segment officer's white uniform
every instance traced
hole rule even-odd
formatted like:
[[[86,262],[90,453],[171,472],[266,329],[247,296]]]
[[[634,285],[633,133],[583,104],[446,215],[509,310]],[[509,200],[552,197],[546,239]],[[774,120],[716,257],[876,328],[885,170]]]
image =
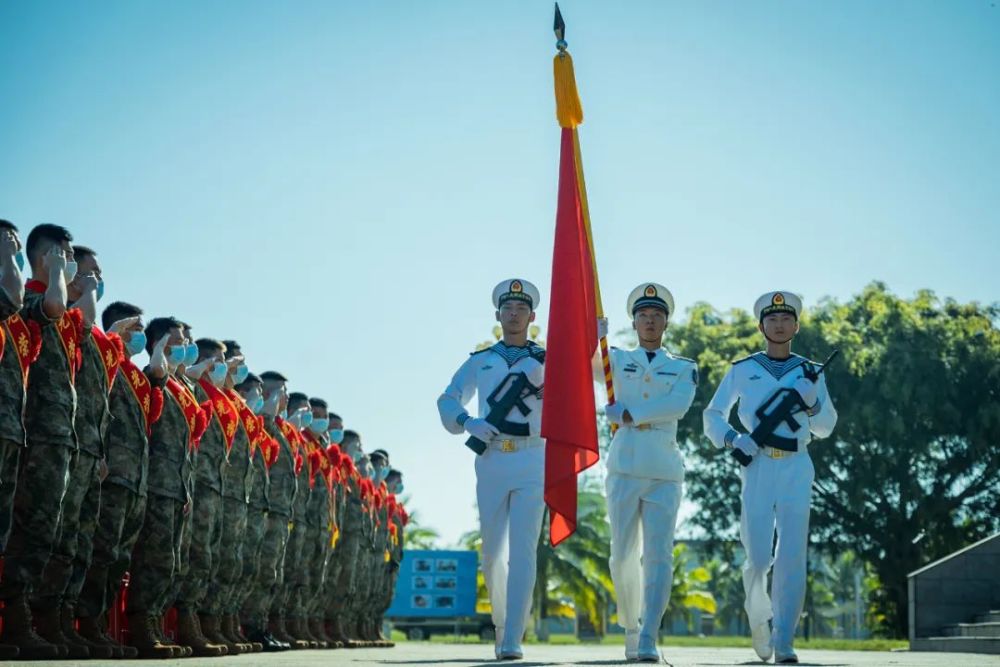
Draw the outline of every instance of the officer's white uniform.
[[[525,415],[515,408],[506,418],[511,422],[528,424],[529,436],[517,437],[502,433],[490,440],[488,450],[476,458],[477,498],[482,540],[482,566],[491,601],[493,621],[497,628],[497,654],[521,654],[521,637],[530,618],[531,598],[536,576],[536,552],[544,510],[544,441],[541,437],[542,400],[540,393],[526,398],[524,402],[529,412]],[[523,372],[534,387],[542,388],[544,380],[544,349],[529,341],[527,348],[508,348],[501,342],[488,349],[472,354],[458,370],[437,402],[443,426],[451,433],[465,433],[458,420],[467,414],[464,406],[478,393],[478,415],[485,418],[490,409],[487,399],[509,374]],[[502,282],[494,292],[494,305],[499,309],[505,297],[518,293],[527,294],[534,309],[538,304],[538,290],[526,281],[514,279]]]
[[[806,578],[806,555],[811,494],[814,471],[807,447],[813,437],[822,438],[830,435],[836,423],[837,413],[827,391],[824,376],[820,375],[816,383],[817,402],[807,411],[800,411],[792,416],[801,426],[794,432],[788,423],[782,423],[774,434],[797,441],[797,452],[789,452],[763,445],[748,467],[740,467],[742,480],[741,538],[747,558],[744,568],[745,607],[751,628],[766,628],[767,621],[773,617],[773,647],[779,660],[793,657],[792,642],[804,601]],[[787,360],[774,360],[760,352],[736,362],[725,376],[703,415],[705,433],[717,447],[730,449],[739,434],[731,428],[728,419],[733,406],[738,403],[738,419],[749,433],[761,422],[756,413],[780,388],[790,388],[803,376],[809,360],[794,354]],[[788,292],[771,292],[761,297],[755,306],[756,318],[776,310],[801,314],[801,299]],[[773,561],[772,589],[773,605],[767,591],[767,575],[772,563],[772,547],[775,529],[779,538]]]
[[[612,348],[609,355],[616,403],[631,415],[633,423],[619,427],[611,443],[606,484],[609,520],[612,534],[610,567],[617,597],[618,621],[627,631],[627,657],[631,660],[641,656],[656,659],[656,640],[660,624],[669,602],[672,583],[672,554],[675,523],[683,492],[684,464],[676,441],[677,423],[689,409],[694,399],[697,381],[697,366],[693,361],[672,355],[661,348],[650,358],[645,349],[640,347],[629,351]],[[673,312],[673,299],[668,290],[660,285],[645,283],[634,290],[627,303],[630,317],[641,308],[652,305]],[[597,379],[604,380],[602,370]]]

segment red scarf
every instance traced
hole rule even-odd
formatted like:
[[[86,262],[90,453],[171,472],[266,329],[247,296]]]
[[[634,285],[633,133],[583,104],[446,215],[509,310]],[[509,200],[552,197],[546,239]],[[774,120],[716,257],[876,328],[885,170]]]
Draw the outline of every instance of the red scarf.
[[[26,322],[19,314],[14,314],[3,324],[16,352],[21,369],[24,383],[27,383],[30,366],[40,354],[41,342],[40,328],[37,323],[31,320]]]
[[[63,315],[56,323],[56,330],[63,345],[68,365],[71,381],[75,383],[75,376],[82,363],[82,355],[80,346],[84,333],[83,319],[82,312],[77,308],[67,308]],[[25,288],[30,291],[41,294],[46,292],[48,286],[37,280],[29,280],[26,284]]]
[[[225,394],[217,388],[207,379],[202,379],[198,382],[209,397],[212,408],[221,425],[226,442],[227,452],[231,448],[239,422],[240,418],[236,408]]]
[[[210,414],[200,405],[192,392],[180,381],[170,376],[165,383],[168,389],[180,406],[188,426],[189,434],[189,450],[197,449],[207,427]]]
[[[158,387],[153,387],[144,373],[128,359],[122,358],[120,362],[120,370],[133,394],[141,408],[144,419],[147,438],[150,434],[152,425],[160,418],[163,406],[163,397],[162,392]]]
[[[107,335],[97,327],[95,325],[92,329],[92,336],[99,353],[106,372],[108,391],[110,392],[115,378],[117,374],[118,367],[124,355],[123,343],[118,335],[113,333]]]

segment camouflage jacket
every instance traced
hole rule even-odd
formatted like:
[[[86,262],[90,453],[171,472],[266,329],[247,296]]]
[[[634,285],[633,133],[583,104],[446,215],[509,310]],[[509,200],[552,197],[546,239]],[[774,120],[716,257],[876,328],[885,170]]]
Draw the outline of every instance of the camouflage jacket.
[[[73,336],[72,329],[82,330],[82,319],[78,309],[69,309],[60,320],[51,320],[43,311],[44,294],[26,289],[21,317],[37,323],[41,331],[41,347],[38,357],[32,364],[27,384],[24,421],[26,434],[30,442],[65,446],[77,449],[78,443],[74,426],[77,398],[72,375],[71,364],[76,367],[79,352],[74,341],[71,347],[66,345],[60,332]]]
[[[6,321],[18,312],[9,299],[5,291],[0,288],[0,318],[3,322],[3,347],[0,359],[0,439],[14,442],[22,446],[25,444],[24,417],[25,389],[22,367],[17,348],[18,341]],[[21,340],[20,344],[26,347],[30,346],[30,340]]]
[[[76,376],[77,406],[75,421],[75,428],[78,438],[80,450],[96,457],[103,457],[105,448],[104,441],[110,418],[108,402],[108,373],[91,331],[87,330],[81,343],[82,363]]]
[[[267,433],[273,437],[279,444],[279,452],[276,460],[272,465],[269,471],[270,486],[269,491],[269,511],[282,516],[290,518],[293,512],[298,483],[295,472],[295,455],[290,444],[273,416],[265,416],[265,426]]]
[[[162,414],[159,420],[153,424],[149,441],[149,460],[148,489],[150,493],[171,498],[182,503],[187,502],[191,490],[189,486],[191,477],[192,461],[190,442],[190,432],[186,417],[177,399],[167,390],[164,394]]]
[[[141,496],[145,496],[147,492],[149,454],[146,421],[142,407],[124,375],[125,369],[119,366],[117,378],[113,384],[109,398],[110,421],[105,440],[106,457],[109,470],[106,482],[122,486]],[[147,376],[152,386],[162,388],[163,382]]]
[[[195,480],[197,484],[207,486],[221,495],[223,470],[226,466],[226,443],[220,420],[212,411],[207,428],[201,439],[197,452],[195,464]],[[209,397],[199,383],[185,383],[193,391],[200,404],[209,401]]]

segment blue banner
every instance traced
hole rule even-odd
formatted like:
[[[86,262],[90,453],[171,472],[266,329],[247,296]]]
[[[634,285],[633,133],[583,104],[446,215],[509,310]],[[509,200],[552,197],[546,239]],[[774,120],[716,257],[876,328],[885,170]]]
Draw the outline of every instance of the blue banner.
[[[476,610],[478,555],[476,551],[415,551],[405,550],[402,560],[394,598],[386,617],[420,617],[439,618],[474,615]]]

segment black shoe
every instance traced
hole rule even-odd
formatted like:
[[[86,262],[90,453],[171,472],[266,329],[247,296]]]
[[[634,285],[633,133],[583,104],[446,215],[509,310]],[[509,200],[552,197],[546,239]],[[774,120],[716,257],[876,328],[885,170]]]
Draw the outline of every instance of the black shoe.
[[[263,652],[277,652],[286,650],[285,646],[279,642],[269,633],[257,627],[244,627],[245,633],[251,642],[257,642],[261,644]]]

